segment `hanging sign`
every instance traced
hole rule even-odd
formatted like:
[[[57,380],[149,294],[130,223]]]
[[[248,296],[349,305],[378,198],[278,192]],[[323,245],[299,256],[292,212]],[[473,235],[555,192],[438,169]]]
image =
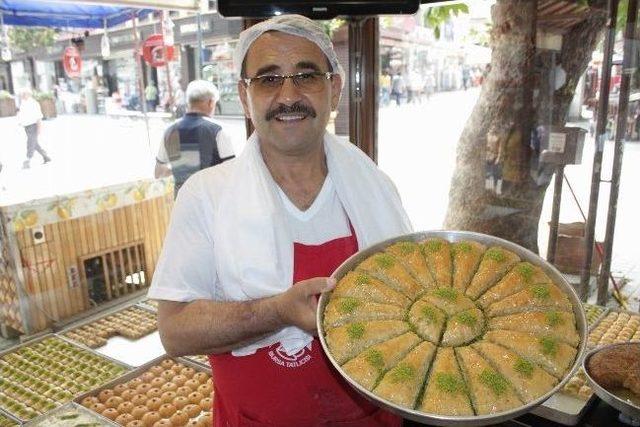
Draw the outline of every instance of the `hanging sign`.
[[[110,55],[110,42],[107,34],[106,33],[102,35],[101,42],[101,54],[103,58],[108,58]]]
[[[144,41],[142,48],[142,54],[145,61],[152,66],[157,67],[163,66],[166,64],[165,55],[165,50],[169,61],[174,59],[174,46],[165,46],[163,42],[163,36],[160,34],[153,34]]]
[[[81,77],[82,62],[79,50],[74,46],[69,46],[65,48],[63,56],[63,66],[66,73],[68,77],[72,78]]]
[[[167,46],[174,46],[174,29],[175,25],[171,19],[170,19],[168,11],[163,11],[163,16],[162,29],[163,33],[164,41]]]

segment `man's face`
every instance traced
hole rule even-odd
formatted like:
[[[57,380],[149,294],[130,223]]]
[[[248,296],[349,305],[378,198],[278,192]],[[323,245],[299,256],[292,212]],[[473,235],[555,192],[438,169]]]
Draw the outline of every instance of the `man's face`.
[[[253,82],[248,88],[243,82],[239,82],[239,93],[245,113],[251,120],[258,133],[263,149],[272,149],[285,154],[303,153],[311,149],[317,144],[321,143],[331,110],[336,108],[339,100],[341,81],[339,76],[335,75],[331,80],[323,80],[320,91],[310,93],[296,86],[291,79],[286,79],[281,87],[271,90],[262,90]],[[283,75],[317,71],[322,72],[330,71],[327,58],[318,46],[304,38],[279,32],[268,32],[263,34],[252,44],[247,53],[245,61],[245,77],[253,77],[272,74]]]

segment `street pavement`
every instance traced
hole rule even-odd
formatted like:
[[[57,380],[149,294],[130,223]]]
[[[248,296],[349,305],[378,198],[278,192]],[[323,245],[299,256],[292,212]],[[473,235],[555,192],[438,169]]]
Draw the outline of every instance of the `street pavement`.
[[[40,141],[54,161],[43,165],[37,153],[29,170],[22,169],[26,146],[24,133],[13,117],[0,119],[0,161],[5,165],[0,175],[0,206],[61,194],[151,177],[153,173],[156,152],[163,132],[170,122],[158,117],[150,118],[148,128],[140,118],[82,115],[64,115],[44,122]],[[479,94],[478,88],[467,91],[437,93],[424,103],[397,106],[391,105],[380,109],[378,135],[379,165],[395,182],[416,230],[441,229],[446,212],[449,186],[455,164],[456,144]],[[636,186],[640,179],[640,143],[628,142],[625,146],[614,246],[613,270],[615,275],[630,278],[636,305],[640,292],[640,252],[637,247],[640,236],[637,224],[640,212]],[[584,211],[588,210],[594,142],[592,137],[586,136],[582,165],[569,166],[564,170]],[[216,117],[231,135],[237,152],[243,148],[245,129],[242,117]],[[547,192],[540,222],[539,246],[543,256],[546,250],[553,189],[552,184]],[[565,185],[562,199],[560,222],[582,221],[579,210]],[[609,191],[609,183],[601,186],[596,236],[597,240],[604,239]],[[604,152],[603,179],[609,179],[613,154],[613,142],[606,142]]]

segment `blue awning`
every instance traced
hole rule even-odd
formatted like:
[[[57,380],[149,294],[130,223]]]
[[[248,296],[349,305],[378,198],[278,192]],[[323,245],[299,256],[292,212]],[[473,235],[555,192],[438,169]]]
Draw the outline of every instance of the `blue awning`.
[[[52,0],[0,0],[0,11],[5,25],[27,26],[89,28],[95,28],[112,27],[131,19],[135,12],[139,18],[152,12],[152,9],[142,9],[127,7],[118,7],[71,3]]]

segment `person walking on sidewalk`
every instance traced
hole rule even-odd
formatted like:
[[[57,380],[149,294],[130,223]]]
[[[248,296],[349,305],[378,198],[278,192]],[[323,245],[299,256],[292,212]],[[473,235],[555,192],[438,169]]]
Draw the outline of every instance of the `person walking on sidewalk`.
[[[147,106],[149,112],[155,112],[158,104],[158,89],[151,80],[145,88],[145,95]]]
[[[30,89],[25,89],[20,94],[20,107],[17,115],[18,123],[24,128],[27,138],[27,158],[22,165],[24,169],[30,168],[30,163],[33,156],[36,151],[42,156],[44,163],[49,163],[51,159],[39,144],[38,137],[41,131],[41,124],[43,116],[40,105],[33,97]]]

